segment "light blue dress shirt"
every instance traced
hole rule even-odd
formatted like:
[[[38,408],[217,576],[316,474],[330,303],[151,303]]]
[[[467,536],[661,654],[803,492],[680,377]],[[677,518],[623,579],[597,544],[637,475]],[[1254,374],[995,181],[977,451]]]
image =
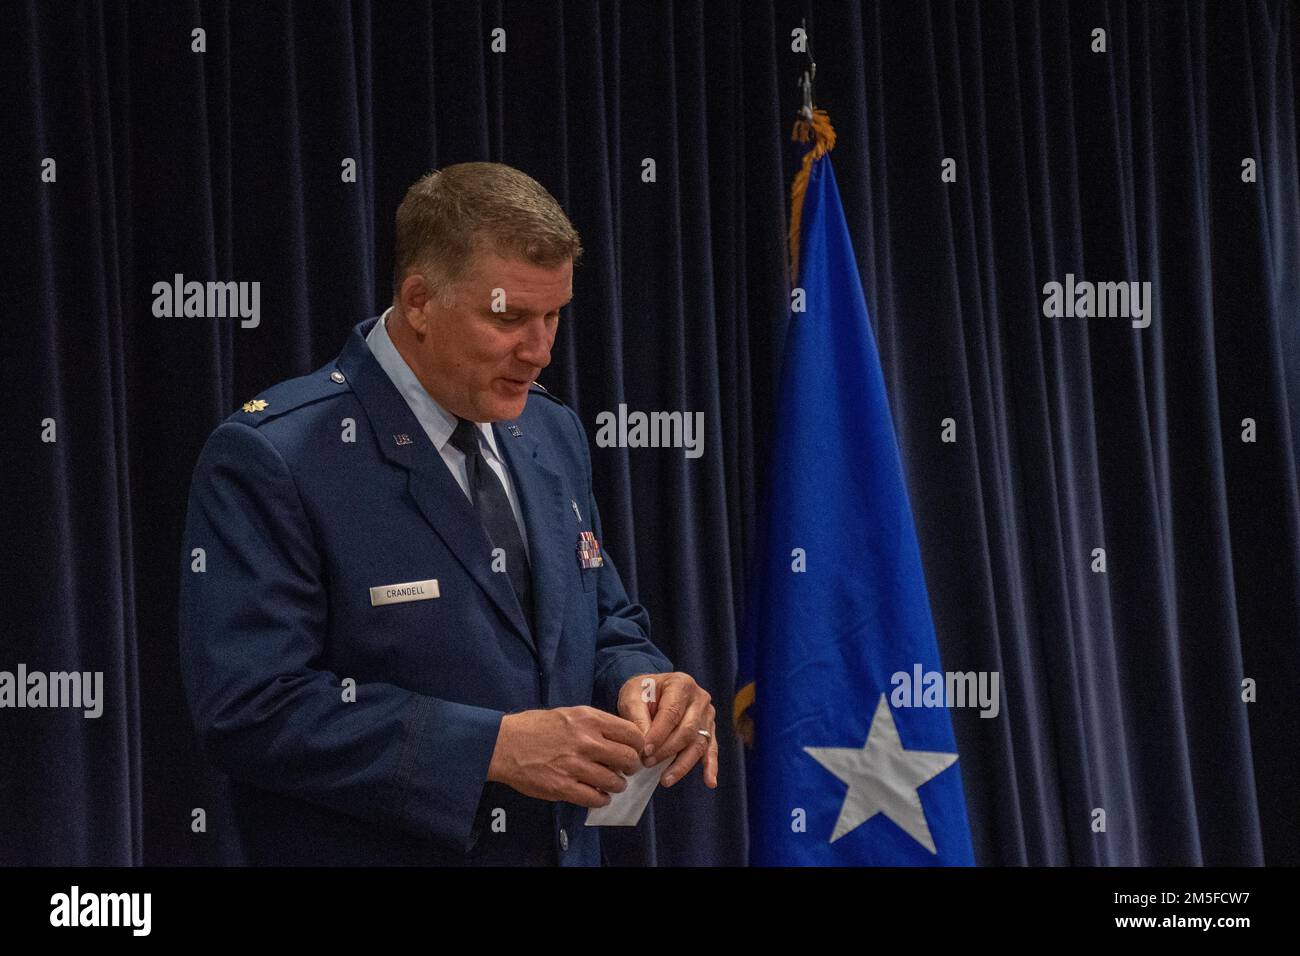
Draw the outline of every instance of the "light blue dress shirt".
[[[408,405],[467,497],[472,501],[465,457],[450,441],[458,419],[443,408],[430,396],[387,335],[386,321],[392,310],[391,305],[381,316],[367,337],[367,345]],[[485,460],[503,484],[530,561],[531,555],[521,507],[507,468],[497,449],[494,433],[490,423],[476,423],[479,434],[479,444]]]

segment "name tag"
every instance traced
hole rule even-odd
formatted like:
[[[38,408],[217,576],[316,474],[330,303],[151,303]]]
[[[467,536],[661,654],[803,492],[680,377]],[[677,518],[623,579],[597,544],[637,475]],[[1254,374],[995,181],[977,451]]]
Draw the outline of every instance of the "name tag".
[[[369,588],[371,606],[376,606],[437,598],[440,596],[438,579],[394,584]]]

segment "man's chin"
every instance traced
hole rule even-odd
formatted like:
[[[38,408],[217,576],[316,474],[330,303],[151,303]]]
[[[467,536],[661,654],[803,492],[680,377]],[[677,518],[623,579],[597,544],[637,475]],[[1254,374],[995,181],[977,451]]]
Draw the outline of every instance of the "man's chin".
[[[523,413],[529,394],[525,392],[516,399],[497,399],[488,410],[491,414],[489,421],[498,421],[518,418]]]

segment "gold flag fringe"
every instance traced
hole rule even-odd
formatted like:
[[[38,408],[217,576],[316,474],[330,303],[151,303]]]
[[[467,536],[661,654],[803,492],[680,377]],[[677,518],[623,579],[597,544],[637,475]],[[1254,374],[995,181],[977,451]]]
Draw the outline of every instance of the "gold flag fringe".
[[[793,125],[792,140],[805,143],[812,139],[815,145],[804,154],[801,167],[793,181],[791,189],[791,212],[788,241],[790,258],[789,271],[791,285],[797,285],[799,257],[799,245],[803,202],[809,180],[812,163],[830,151],[835,146],[836,136],[825,110],[814,108],[811,123],[802,113]]]
[[[789,273],[792,286],[796,284],[798,273],[800,233],[803,201],[806,193],[812,163],[834,147],[836,136],[825,110],[813,109],[811,122],[801,113],[794,125],[791,136],[794,141],[807,143],[811,138],[815,145],[804,154],[801,167],[794,179],[791,189],[791,213],[788,239],[789,253]],[[756,682],[750,681],[736,694],[733,701],[733,725],[746,746],[753,747],[754,723],[750,711],[756,698]]]

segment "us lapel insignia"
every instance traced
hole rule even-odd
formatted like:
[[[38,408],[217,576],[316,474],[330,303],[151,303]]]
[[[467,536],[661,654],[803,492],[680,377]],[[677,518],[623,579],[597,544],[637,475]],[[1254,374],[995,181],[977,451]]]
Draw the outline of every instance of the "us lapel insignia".
[[[522,437],[522,429],[516,424],[511,423],[507,425],[507,428],[514,437]]]
[[[394,435],[395,443],[398,446],[409,445],[413,443],[408,434],[404,433]]]
[[[598,568],[603,566],[603,557],[600,551],[600,546],[593,533],[589,531],[582,531],[579,535],[577,549],[580,565],[584,569]]]
[[[268,407],[268,404],[265,400],[257,399],[242,404],[242,411],[246,413],[252,413],[261,411]]]

